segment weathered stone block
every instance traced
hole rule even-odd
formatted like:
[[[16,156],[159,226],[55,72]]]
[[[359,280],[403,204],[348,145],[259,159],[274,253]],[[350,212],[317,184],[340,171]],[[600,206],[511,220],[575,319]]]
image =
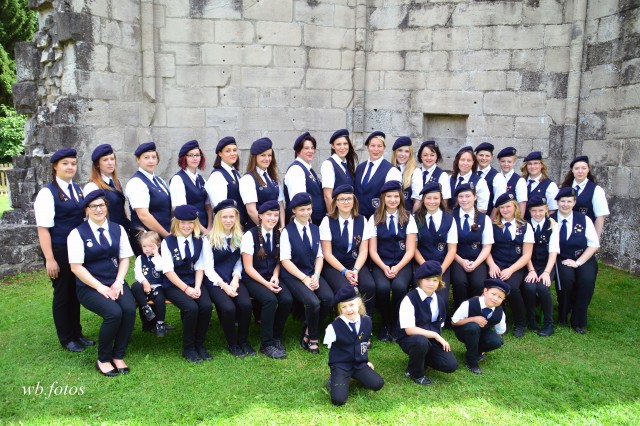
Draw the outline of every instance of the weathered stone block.
[[[295,128],[286,108],[273,108],[269,109],[255,108],[257,109],[247,108],[242,109],[238,117],[238,126],[246,130],[257,130],[264,131],[265,129],[274,130],[292,130]]]
[[[420,90],[426,88],[425,74],[420,72],[402,71],[388,71],[382,73],[383,81],[383,88],[390,90]]]
[[[400,28],[407,19],[407,15],[409,8],[407,5],[391,5],[386,7],[380,7],[373,9],[369,17],[369,24],[373,30]]]
[[[298,68],[274,68],[248,67],[242,69],[241,73],[243,85],[246,87],[300,87],[300,85],[304,76],[304,69]]]
[[[412,70],[419,70],[442,71],[447,70],[448,58],[447,52],[406,52],[405,57],[405,70],[411,71]],[[400,52],[401,56],[404,52]]]
[[[521,2],[502,2],[498,3],[490,2],[471,2],[458,4],[451,17],[454,27],[465,26],[505,25],[516,25],[520,23],[522,18],[522,6]]]
[[[184,87],[166,87],[164,90],[164,95],[163,100],[166,106],[181,107],[214,107],[218,105],[218,88]]]
[[[617,12],[617,2],[608,2],[589,2],[587,6],[587,19],[592,20],[611,15]]]
[[[41,72],[40,60],[40,52],[33,42],[18,42],[15,46],[15,55],[16,65],[17,81],[20,82],[34,80],[38,78]]]
[[[478,115],[482,114],[483,92],[457,91],[423,91],[416,98],[416,107],[420,109],[425,113],[438,114],[457,114]]]
[[[621,159],[621,164],[625,166],[640,168],[638,165],[640,165],[640,138],[635,139],[627,140],[622,144]],[[633,182],[638,182],[637,180]]]
[[[365,96],[366,101],[365,105],[369,108],[376,110],[383,110],[390,111],[394,110],[399,111],[409,109],[409,103],[411,96],[411,92],[402,90],[387,90],[383,91],[378,91],[374,92],[366,91]]]
[[[610,15],[612,16],[603,17],[599,22],[597,38],[597,42],[604,42],[616,39],[620,36],[620,17],[617,15]]]
[[[226,87],[220,89],[220,105],[226,106],[258,107],[258,94],[256,89],[252,88]]]
[[[478,49],[482,48],[482,28],[464,27],[456,27],[454,28],[435,28],[433,31],[433,50],[457,50]]]
[[[350,107],[354,98],[354,95],[352,91],[339,91],[337,90],[330,93],[331,97],[331,101],[330,105],[335,108],[340,108],[345,109]]]
[[[524,24],[561,24],[563,21],[563,8],[565,3],[554,0],[534,0],[525,2],[523,9],[522,22]]]
[[[468,70],[472,71],[483,70],[505,70],[510,68],[510,62],[511,56],[509,51],[491,50],[481,50],[479,51],[455,51],[449,52],[450,64],[450,69],[455,70]]]
[[[349,90],[353,88],[353,71],[347,70],[322,70],[309,68],[306,73],[306,87],[312,89],[326,89]]]
[[[137,51],[115,47],[111,47],[109,54],[109,62],[111,71],[120,74],[139,75],[143,74],[141,72],[140,53]]]
[[[199,45],[179,43],[162,43],[162,51],[159,55],[170,53],[175,57],[175,65],[199,65],[201,60],[201,50]]]
[[[425,72],[426,82],[426,88],[430,90],[463,90],[469,88],[469,72],[432,71],[434,72]]]
[[[100,35],[100,40],[102,43],[120,46],[122,40],[122,36],[119,22],[114,20],[106,19],[101,20]]]
[[[429,50],[431,43],[431,30],[427,29],[416,30],[410,29],[396,29],[392,30],[381,30],[373,33],[373,51],[388,51],[411,50],[420,51]],[[306,33],[305,40],[306,42]]]
[[[246,0],[242,2],[242,15],[245,19],[263,21],[276,21],[291,22],[293,15],[293,0],[283,0],[275,2],[255,0]]]
[[[313,68],[341,69],[342,54],[339,50],[327,49],[309,49],[309,66]]]
[[[204,127],[205,121],[205,112],[200,108],[171,107],[167,107],[167,127],[191,127],[195,128],[200,127]]]
[[[338,91],[320,90],[298,89],[292,89],[289,93],[289,105],[293,108],[322,108],[337,107],[332,104],[332,93],[335,97],[335,93],[353,93],[350,91]]]
[[[289,109],[289,116],[295,128],[300,131],[303,131],[307,129],[322,129],[326,128],[337,129],[344,125],[346,118],[346,114],[344,110],[334,109],[297,108],[296,108],[292,109]]]
[[[544,44],[547,47],[558,47],[569,46],[571,39],[571,24],[564,24],[560,25],[545,25]]]
[[[53,15],[57,29],[58,40],[61,42],[72,40],[77,41],[93,41],[93,31],[91,15],[72,12],[59,12]]]
[[[335,6],[332,4],[316,2],[296,2],[294,14],[294,22],[301,22],[318,25],[331,26],[334,24],[334,18]]]
[[[226,45],[214,44],[206,44],[202,46],[202,61],[203,65],[233,65],[256,66],[265,66],[270,64],[272,59],[272,50],[271,46],[255,45],[238,45],[230,44]]]
[[[160,39],[164,42],[195,43],[204,43],[211,42],[214,38],[214,23],[210,20],[202,20],[173,18],[167,18],[165,28],[160,29]]]
[[[466,127],[470,135],[482,138],[491,138],[495,142],[493,138],[500,137],[510,138],[514,136],[514,117],[506,116],[478,115],[470,115],[467,120]]]
[[[558,72],[562,73],[570,71],[569,70],[570,49],[567,47],[561,47],[555,48],[545,49],[545,71],[550,72]]]
[[[238,20],[242,19],[242,2],[235,0],[218,0],[216,1],[200,0],[190,1],[192,6],[191,13],[195,16],[203,18],[224,19],[232,20],[233,19]],[[195,11],[193,6],[197,4],[198,7]]]
[[[39,101],[37,85],[33,82],[29,81],[17,83],[12,85],[14,107],[19,114],[34,114],[37,112],[37,108]]]
[[[607,118],[607,130],[606,134],[607,138],[617,139],[618,138],[636,138],[640,137],[640,128],[638,124],[640,121],[640,110],[625,110],[623,111],[613,111],[608,113]]]
[[[335,27],[350,28],[354,28],[356,25],[356,12],[355,5],[351,5],[345,6],[336,4],[334,7],[333,24]]]
[[[304,44],[309,47],[335,49],[355,49],[355,31],[352,29],[347,29],[328,27],[313,25],[304,25]]]
[[[586,68],[587,70],[598,65],[610,63],[612,60],[613,51],[617,50],[617,43],[614,41],[608,41],[610,42],[599,43],[587,46],[586,55]]]
[[[217,20],[215,23],[215,41],[218,43],[252,43],[254,40],[255,30],[252,22],[248,21],[238,20],[229,21]],[[260,23],[257,24],[259,27]]]
[[[263,44],[289,46],[298,46],[301,44],[302,36],[302,31],[301,27],[298,23],[266,22],[260,21],[256,23],[256,35],[258,40]]]
[[[446,26],[450,19],[455,6],[452,4],[432,4],[428,5],[416,5],[413,7],[409,8],[408,17],[408,26],[413,27],[418,27],[427,28],[439,26]]]
[[[258,103],[262,108],[284,107],[288,106],[289,96],[289,89],[285,89],[269,88],[269,89],[258,90]]]
[[[512,68],[516,70],[522,69],[528,71],[534,72],[535,71],[542,71],[545,65],[544,60],[544,54],[543,50],[517,50],[513,51],[512,58]]]
[[[620,74],[620,83],[627,85],[636,83],[640,83],[640,58],[627,61],[622,64],[622,68]]]
[[[512,92],[489,92],[484,95],[484,112],[488,114],[508,115],[512,115],[516,114],[522,116],[540,116],[544,114],[545,99],[545,95],[537,92],[524,92],[520,93]]]
[[[532,26],[491,26],[483,28],[483,49],[534,49],[539,48],[543,45],[544,37],[544,26],[540,25]]]
[[[229,67],[219,66],[208,66],[204,65],[198,66],[181,66],[176,66],[176,80],[179,85],[184,86],[221,87],[227,85],[231,76],[231,71]]]
[[[140,0],[119,0],[111,3],[111,16],[116,20],[126,22],[137,22],[140,18]]]
[[[404,67],[404,59],[403,55],[399,52],[372,52],[367,55],[367,70],[402,70]]]
[[[206,127],[217,127],[222,131],[235,132],[238,128],[238,117],[242,108],[238,107],[231,107],[227,108],[223,107],[217,107],[219,108],[207,109],[205,110],[206,120]]]
[[[620,156],[623,145],[621,141],[586,140],[582,140],[582,154],[589,156],[590,162],[592,164],[600,166],[618,166],[620,163]]]
[[[541,138],[548,134],[549,128],[549,123],[545,116],[540,117],[515,117],[515,127],[514,136],[517,138]]]
[[[606,123],[606,114],[602,113],[597,113],[595,114],[584,114],[579,117],[579,124],[578,137],[579,139],[598,140],[604,140],[607,128]]]
[[[307,55],[305,49],[296,47],[285,47],[275,46],[273,49],[273,55],[274,65],[278,67],[305,67],[307,63]]]

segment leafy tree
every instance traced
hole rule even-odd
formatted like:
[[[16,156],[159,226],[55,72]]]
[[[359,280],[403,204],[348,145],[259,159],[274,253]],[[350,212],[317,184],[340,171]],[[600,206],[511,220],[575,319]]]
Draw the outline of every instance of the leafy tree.
[[[26,116],[16,113],[15,110],[4,105],[0,105],[0,163],[6,163],[11,162],[11,157],[22,153],[24,149],[23,143],[24,133],[24,129],[26,121]]]

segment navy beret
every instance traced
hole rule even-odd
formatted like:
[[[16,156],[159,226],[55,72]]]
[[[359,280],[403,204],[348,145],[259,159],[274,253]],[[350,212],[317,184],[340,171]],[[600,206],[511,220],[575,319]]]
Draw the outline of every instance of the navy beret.
[[[385,133],[384,133],[381,131],[375,131],[370,134],[367,137],[365,141],[365,146],[367,146],[369,144],[370,140],[374,138],[375,137],[380,137],[383,139],[387,138],[386,137]]]
[[[493,153],[494,149],[494,145],[488,142],[481,142],[474,150],[474,152],[483,151],[487,151]]]
[[[588,156],[578,156],[574,158],[574,159],[570,164],[570,168],[571,168],[578,162],[583,162],[587,163],[588,166],[589,164],[589,160]]]
[[[50,163],[52,164],[64,158],[77,158],[77,151],[74,149],[66,148],[62,148],[53,153],[51,157],[50,158]]]
[[[146,142],[141,144],[140,144],[135,151],[134,154],[136,157],[140,157],[143,153],[151,151],[156,151],[156,144],[153,142]]]
[[[471,182],[466,182],[468,183],[463,183],[461,184],[456,187],[454,195],[455,196],[462,192],[469,191],[473,192],[475,195],[475,187],[473,183]]]
[[[257,213],[262,214],[268,211],[279,211],[280,207],[279,203],[275,200],[268,200],[260,205],[260,206]]]
[[[191,221],[195,220],[198,216],[198,212],[196,207],[191,205],[179,205],[174,210],[174,216],[177,220],[186,221]]]
[[[457,155],[458,155],[464,152],[469,152],[473,153],[473,148],[470,146],[463,146],[462,149],[461,147],[457,153]]]
[[[349,131],[346,129],[339,129],[334,132],[330,138],[330,144],[334,144],[332,143],[337,139],[341,137],[349,137]]]
[[[517,150],[513,147],[504,147],[497,155],[497,157],[498,159],[509,156],[515,156],[517,152]]]
[[[395,180],[390,180],[392,181],[385,182],[382,186],[380,190],[381,194],[392,191],[402,191],[402,185],[399,181]]]
[[[509,295],[510,291],[511,291],[511,287],[509,284],[502,280],[498,279],[486,279],[484,282],[484,288],[487,289],[496,288],[504,292],[506,294],[504,295]]]
[[[540,151],[534,151],[530,153],[523,159],[524,162],[529,161],[538,160],[542,160],[542,155]]]
[[[356,299],[358,295],[354,286],[349,285],[345,285],[339,289],[335,294],[333,298],[333,306],[336,307],[340,303],[350,301]]]
[[[424,148],[428,146],[432,146],[434,149],[438,148],[438,143],[437,145],[436,141],[431,140],[427,141],[423,141],[418,151],[417,157],[420,162],[421,160],[421,155]]]
[[[97,189],[97,190],[92,191],[84,196],[82,203],[82,207],[83,209],[87,207],[91,202],[98,198],[105,198],[106,201],[106,196],[105,192],[101,189]]]
[[[297,151],[301,149],[305,140],[309,138],[311,136],[309,132],[303,132],[295,141],[293,147],[294,151]]]
[[[555,198],[556,201],[559,200],[564,197],[576,197],[576,192],[574,188],[570,186],[568,186],[560,188]]]
[[[427,260],[419,266],[416,270],[414,274],[414,279],[419,280],[425,278],[437,277],[442,275],[442,270],[441,263],[437,261],[433,260]]]
[[[498,197],[495,202],[494,207],[497,208],[511,201],[515,201],[515,195],[509,192],[506,192]]]
[[[335,198],[337,195],[342,194],[353,194],[354,192],[354,187],[350,185],[346,184],[345,184],[337,186],[333,189],[332,194],[332,198]]]
[[[214,207],[214,214],[215,214],[221,210],[229,208],[236,208],[237,210],[237,204],[235,200],[231,199],[225,199],[221,201]]]
[[[545,197],[535,194],[537,195],[534,195],[528,200],[526,205],[527,209],[528,209],[532,207],[536,207],[540,206],[547,205],[547,201]]]
[[[420,191],[419,195],[428,194],[426,193],[440,192],[442,191],[442,187],[440,183],[436,182],[429,182],[424,185],[424,186],[422,190]]]
[[[394,151],[399,148],[405,146],[409,146],[413,145],[411,139],[407,136],[401,136],[396,139],[396,140],[392,147],[392,151],[393,149]]]
[[[217,143],[216,150],[215,149],[216,154],[220,152],[225,146],[232,144],[237,145],[235,138],[231,136],[227,136],[223,138]]]
[[[179,153],[178,157],[182,157],[184,156],[190,151],[199,147],[198,141],[194,140],[190,140],[192,141],[189,141],[184,144],[183,145],[179,151]]]
[[[263,137],[253,142],[250,149],[250,153],[253,155],[257,155],[262,153],[270,149],[272,149],[272,142],[269,138]]]
[[[289,204],[289,208],[293,209],[299,206],[301,206],[308,205],[312,203],[311,197],[309,194],[305,192],[301,192],[301,193],[296,194],[291,200]]]
[[[96,147],[92,153],[91,158],[92,162],[94,162],[94,163],[102,157],[108,155],[113,154],[113,149],[111,145],[109,144],[101,144]]]

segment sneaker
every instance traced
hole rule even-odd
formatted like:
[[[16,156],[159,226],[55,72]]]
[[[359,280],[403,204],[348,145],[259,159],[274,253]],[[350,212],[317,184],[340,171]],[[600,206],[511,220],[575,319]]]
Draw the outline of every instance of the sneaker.
[[[467,366],[470,371],[474,374],[482,374],[482,370],[477,366]]]
[[[514,333],[514,337],[519,338],[523,337],[525,334],[525,327],[523,326],[515,326]]]
[[[183,357],[188,361],[194,363],[201,363],[203,360],[195,350],[187,350],[183,351]]]
[[[419,378],[416,378],[410,375],[407,376],[414,382],[418,384],[423,386],[430,385],[431,383],[431,381],[429,377],[427,376],[423,376]]]
[[[378,335],[378,339],[382,342],[390,342],[392,341],[392,337],[390,333],[388,328],[386,326],[382,327]]]
[[[239,345],[230,345],[232,346],[228,346],[228,349],[229,353],[235,357],[239,358],[243,358],[247,355],[246,354]]]
[[[251,356],[256,356],[256,352],[251,346],[251,345],[246,342],[240,345],[241,349],[246,355]]]
[[[262,347],[260,348],[260,352],[266,356],[273,359],[282,359],[286,358],[286,353],[280,350],[275,346],[269,345],[271,346]]]
[[[141,311],[146,321],[152,321],[156,316],[154,312],[151,307],[152,306],[146,305],[141,308]]]
[[[196,351],[201,358],[205,361],[208,361],[212,359],[212,357],[205,347],[203,346],[199,346],[201,347],[196,347]]]
[[[547,325],[549,326],[544,326],[537,334],[542,337],[546,337],[550,336],[554,334],[554,327],[551,325]]]
[[[163,323],[156,323],[155,331],[154,332],[157,337],[165,337],[167,333],[165,324]]]
[[[273,343],[273,347],[274,346],[279,350],[285,352],[286,352],[286,349],[284,345],[280,339],[275,339]]]

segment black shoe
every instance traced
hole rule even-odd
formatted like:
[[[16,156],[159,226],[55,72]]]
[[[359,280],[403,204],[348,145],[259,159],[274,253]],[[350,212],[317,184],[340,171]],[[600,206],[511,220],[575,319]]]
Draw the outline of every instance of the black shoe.
[[[246,342],[240,345],[241,348],[244,353],[249,356],[256,356],[257,354],[255,350],[251,347],[251,345]]]
[[[165,337],[167,333],[166,327],[165,323],[156,323],[154,334],[158,337]]]
[[[85,346],[81,343],[78,341],[72,340],[62,345],[63,347],[72,352],[81,352],[85,350]]]
[[[586,330],[582,327],[574,326],[573,329],[576,332],[582,335],[586,334]]]
[[[378,335],[378,339],[382,342],[388,342],[392,341],[392,337],[390,333],[388,328],[386,326],[382,327]]]
[[[468,369],[474,374],[482,374],[482,371],[479,366],[471,366],[467,365]]]
[[[231,345],[233,346],[228,346],[228,350],[232,356],[239,358],[243,358],[247,355],[246,354],[239,345]]]
[[[194,363],[200,363],[203,361],[202,359],[195,350],[186,350],[184,351],[183,352],[183,357],[188,361]]]
[[[77,338],[76,341],[86,347],[93,346],[95,345],[95,341],[92,340],[83,336],[81,336]]]
[[[166,322],[164,322],[165,328],[167,331],[171,331],[176,329],[176,327],[174,326],[172,326]]]
[[[479,362],[484,362],[486,359],[486,354],[484,353],[482,353],[479,358],[478,361]]]
[[[301,348],[308,351],[309,337],[307,333],[306,323],[303,327],[300,340],[299,343]]]
[[[150,322],[151,321],[157,316],[155,314],[150,305],[146,305],[141,308],[141,312],[145,319]]]
[[[129,367],[125,367],[123,368],[117,368],[118,373],[124,375],[129,374],[130,371]]]
[[[525,334],[525,327],[523,326],[515,326],[514,333],[514,337],[519,338],[523,337]]]
[[[419,378],[416,378],[410,375],[407,376],[414,382],[420,385],[426,386],[431,384],[431,381],[429,377],[427,376],[423,376]]]
[[[307,349],[311,354],[317,355],[320,353],[319,348],[319,343],[317,342],[309,342]]]
[[[203,346],[199,346],[201,347],[196,347],[196,351],[199,356],[205,361],[208,361],[212,359],[212,357],[205,347]]]
[[[286,349],[284,345],[280,339],[275,339],[273,343],[273,347],[274,346],[279,350],[286,353]]]
[[[552,325],[551,325],[543,327],[537,334],[540,336],[545,337],[551,336],[553,333],[554,335],[554,329]]]
[[[275,346],[269,345],[271,346],[262,347],[260,348],[260,352],[266,356],[270,358],[277,359],[282,359],[286,358],[286,354],[285,352],[280,350]]]
[[[96,368],[100,373],[101,374],[107,377],[114,377],[118,375],[119,370],[115,368],[107,372],[103,372],[100,368],[98,363],[97,361],[95,365],[96,367]]]

